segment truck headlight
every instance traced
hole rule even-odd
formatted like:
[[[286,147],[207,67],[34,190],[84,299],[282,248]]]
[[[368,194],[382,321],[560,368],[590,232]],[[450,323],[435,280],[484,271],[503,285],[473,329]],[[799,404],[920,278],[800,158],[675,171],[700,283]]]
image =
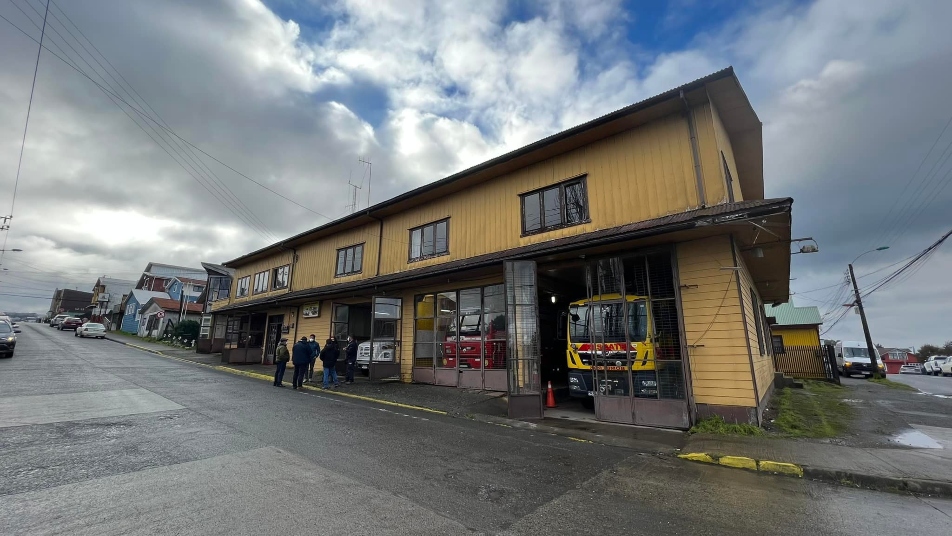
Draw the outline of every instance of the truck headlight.
[[[848,367],[852,366],[852,363],[850,362],[846,362],[845,361],[844,366]]]
[[[579,378],[575,376],[570,376],[569,378],[569,382],[572,383],[579,383]]]

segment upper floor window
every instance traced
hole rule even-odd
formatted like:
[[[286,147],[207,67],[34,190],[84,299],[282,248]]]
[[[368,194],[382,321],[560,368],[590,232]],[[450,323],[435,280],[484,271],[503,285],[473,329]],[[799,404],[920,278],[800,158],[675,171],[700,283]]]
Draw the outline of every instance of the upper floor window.
[[[126,314],[129,315],[134,314],[136,311],[136,305],[133,303],[129,303],[127,306],[126,310]]]
[[[335,277],[359,273],[362,271],[363,244],[359,244],[337,250],[337,260],[335,273]]]
[[[588,221],[587,197],[584,178],[578,178],[521,195],[522,215],[522,231],[524,235],[533,234],[553,229],[579,224]]]
[[[440,221],[432,223],[416,228],[410,230],[410,243],[409,260],[413,261],[448,254],[448,218]]]
[[[254,278],[254,282],[253,293],[257,294],[258,293],[266,292],[268,289],[269,275],[269,271],[263,271],[255,274]]]
[[[243,297],[247,296],[249,292],[250,276],[245,276],[237,280],[236,293],[236,297]]]
[[[280,289],[287,288],[289,283],[290,265],[285,265],[280,267],[279,267],[272,270],[273,274],[272,281],[273,279],[273,289]]]

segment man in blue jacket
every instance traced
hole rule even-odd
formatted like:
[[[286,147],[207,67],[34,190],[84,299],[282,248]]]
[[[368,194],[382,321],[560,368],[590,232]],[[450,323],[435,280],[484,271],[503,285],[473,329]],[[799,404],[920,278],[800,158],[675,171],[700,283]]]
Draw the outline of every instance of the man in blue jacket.
[[[306,337],[302,337],[292,348],[292,362],[294,366],[293,387],[295,390],[302,386],[311,360],[313,351],[310,346]]]
[[[313,376],[315,363],[319,356],[321,351],[319,343],[316,340],[316,336],[311,333],[308,343],[312,351],[312,356],[308,367],[308,371],[304,382],[307,383],[313,382]]]

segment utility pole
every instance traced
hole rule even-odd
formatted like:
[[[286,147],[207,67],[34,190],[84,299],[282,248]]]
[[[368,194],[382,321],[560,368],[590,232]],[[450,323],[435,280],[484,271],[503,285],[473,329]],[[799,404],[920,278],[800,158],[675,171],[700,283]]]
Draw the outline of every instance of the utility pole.
[[[861,298],[853,268],[852,263],[848,265],[850,277],[854,291],[856,305],[860,314],[866,342],[870,358],[870,362],[873,370],[873,377],[877,378],[881,377],[879,372],[878,359],[871,337]]]

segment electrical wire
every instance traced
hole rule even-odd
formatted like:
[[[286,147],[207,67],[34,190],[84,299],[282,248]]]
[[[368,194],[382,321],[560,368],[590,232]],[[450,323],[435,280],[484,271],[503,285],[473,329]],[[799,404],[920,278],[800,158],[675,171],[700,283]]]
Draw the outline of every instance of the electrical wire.
[[[41,31],[38,49],[33,76],[27,110],[17,167],[9,214],[4,220],[8,224],[12,223],[17,196],[23,157],[32,107],[33,98],[34,98],[39,63],[41,56],[47,23],[47,16],[49,13],[49,4],[51,0],[47,0]],[[0,247],[0,263],[1,263],[7,248],[6,248],[9,235],[9,225],[5,225],[5,232],[2,249]]]

